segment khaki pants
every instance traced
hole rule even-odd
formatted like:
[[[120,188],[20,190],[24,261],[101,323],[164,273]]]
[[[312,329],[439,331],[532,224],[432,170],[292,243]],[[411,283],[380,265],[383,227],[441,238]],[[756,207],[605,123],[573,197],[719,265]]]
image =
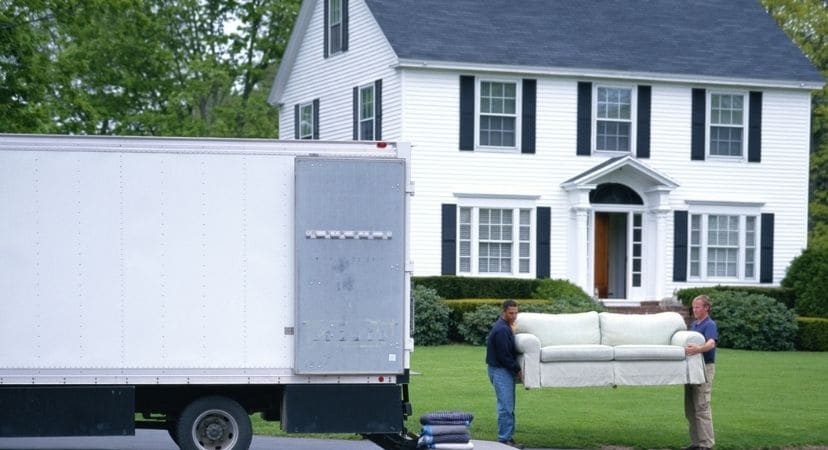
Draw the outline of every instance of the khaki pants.
[[[685,385],[685,415],[688,421],[690,439],[693,446],[713,448],[715,441],[712,418],[712,412],[710,404],[713,380],[715,373],[715,364],[705,364],[706,382],[702,384],[696,385],[689,384]]]

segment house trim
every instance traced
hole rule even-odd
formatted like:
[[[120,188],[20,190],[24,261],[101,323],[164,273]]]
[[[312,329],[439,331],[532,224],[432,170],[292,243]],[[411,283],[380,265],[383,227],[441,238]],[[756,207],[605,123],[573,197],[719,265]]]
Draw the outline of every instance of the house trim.
[[[406,59],[400,58],[394,68],[405,69],[449,70],[454,71],[508,74],[520,74],[524,76],[557,76],[569,78],[621,80],[651,84],[655,82],[680,83],[697,85],[704,84],[726,86],[749,86],[804,90],[809,90],[821,89],[825,84],[811,81],[754,79],[746,78],[714,77],[710,76],[630,71],[621,71],[579,68],[504,65]]]

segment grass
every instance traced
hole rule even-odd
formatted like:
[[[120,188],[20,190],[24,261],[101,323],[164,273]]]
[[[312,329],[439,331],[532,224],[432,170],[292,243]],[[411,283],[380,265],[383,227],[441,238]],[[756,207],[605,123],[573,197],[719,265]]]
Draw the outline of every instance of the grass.
[[[719,349],[717,356],[717,367],[712,404],[718,449],[749,449],[828,445],[828,354],[807,352],[753,352]],[[599,448],[605,446],[624,446],[640,448],[679,448],[688,444],[686,421],[683,414],[683,386],[663,386],[603,388],[565,388],[524,390],[519,387],[517,394],[517,439],[533,448]],[[496,428],[494,395],[486,375],[485,348],[459,345],[436,347],[419,347],[412,356],[412,370],[421,374],[412,377],[410,390],[416,414],[406,423],[411,430],[419,430],[418,416],[426,412],[441,410],[462,410],[475,414],[471,432],[474,439],[494,440]]]
[[[828,354],[808,352],[754,352],[718,349],[713,395],[714,424],[718,449],[761,449],[815,446],[828,446]],[[597,448],[615,446],[642,448],[681,448],[689,443],[683,409],[683,386],[574,388],[555,388],[524,390],[519,385],[517,393],[517,439],[532,448]],[[486,375],[485,348],[462,345],[448,345],[435,347],[418,347],[412,356],[411,399],[415,413],[406,424],[411,431],[420,431],[419,416],[427,412],[443,410],[460,410],[473,413],[475,418],[470,431],[474,439],[496,440],[495,396]],[[254,430],[257,434],[282,435],[277,423],[268,423],[254,416]],[[323,437],[352,438],[348,435],[327,435]]]

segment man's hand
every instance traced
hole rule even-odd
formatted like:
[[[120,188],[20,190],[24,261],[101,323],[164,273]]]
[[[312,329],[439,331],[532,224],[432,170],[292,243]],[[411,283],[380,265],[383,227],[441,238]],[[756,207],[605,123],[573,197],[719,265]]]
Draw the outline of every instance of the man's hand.
[[[523,373],[521,369],[516,375],[519,381],[522,382],[523,382]]]
[[[690,344],[685,347],[685,354],[689,356],[697,354],[702,352],[702,347],[696,344]]]

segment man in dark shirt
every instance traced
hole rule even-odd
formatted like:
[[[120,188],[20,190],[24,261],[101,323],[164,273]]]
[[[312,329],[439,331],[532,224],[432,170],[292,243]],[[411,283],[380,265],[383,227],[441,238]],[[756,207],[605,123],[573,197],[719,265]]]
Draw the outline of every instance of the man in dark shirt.
[[[498,440],[502,443],[520,449],[525,448],[513,440],[513,435],[515,428],[515,390],[516,380],[522,380],[523,375],[520,366],[516,360],[513,329],[518,313],[518,304],[513,300],[505,300],[502,305],[502,312],[500,318],[494,323],[486,341],[487,345],[486,360],[489,378],[494,388],[497,400],[498,434]]]
[[[713,447],[715,441],[710,403],[713,379],[715,374],[715,358],[718,333],[717,325],[709,316],[711,305],[709,297],[705,295],[701,295],[694,298],[692,302],[693,315],[696,320],[691,325],[691,330],[701,333],[704,337],[705,341],[703,345],[689,344],[684,351],[688,355],[702,354],[705,365],[706,382],[699,385],[685,384],[685,414],[688,421],[691,444],[687,449],[694,450],[707,450]]]

